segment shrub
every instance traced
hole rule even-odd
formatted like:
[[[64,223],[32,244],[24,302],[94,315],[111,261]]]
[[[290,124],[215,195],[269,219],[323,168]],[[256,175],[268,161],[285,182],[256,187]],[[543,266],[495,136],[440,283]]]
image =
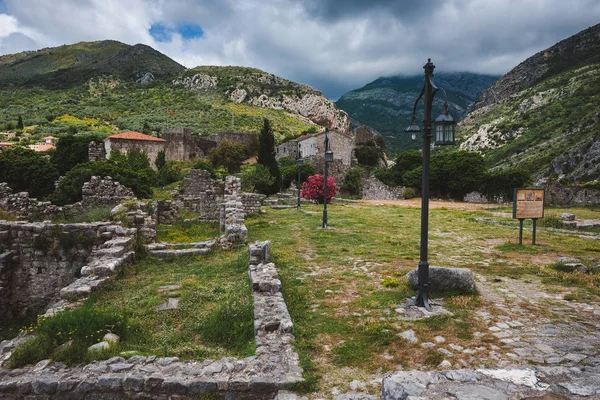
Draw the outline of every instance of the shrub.
[[[68,171],[72,169],[76,164],[87,162],[88,160],[88,151],[89,143],[93,141],[102,142],[103,138],[101,135],[95,134],[83,134],[79,135],[69,135],[59,139],[56,145],[56,151],[53,152],[50,159],[60,175],[64,175]]]
[[[82,200],[82,188],[84,183],[89,181],[92,176],[96,176],[101,177],[110,176],[116,181],[131,189],[138,198],[150,198],[152,194],[152,190],[151,186],[153,179],[145,170],[139,171],[117,165],[113,162],[109,161],[107,162],[90,162],[79,164],[66,174],[53,194],[52,199],[55,203],[61,205],[73,203]]]
[[[404,189],[402,194],[404,199],[409,199],[417,197],[417,193],[416,190],[410,187],[408,187]]]
[[[523,169],[513,167],[491,172],[488,172],[482,189],[481,190],[489,199],[508,201],[513,200],[514,190],[515,188],[524,187],[530,185],[533,181],[530,173]]]
[[[217,147],[209,151],[209,159],[213,166],[222,166],[230,173],[235,173],[240,171],[241,162],[246,158],[246,150],[243,144],[234,142],[227,140],[222,140]]]
[[[375,147],[373,142],[373,145],[368,145],[356,146],[355,151],[355,155],[358,161],[358,163],[362,165],[375,167],[378,165],[380,157],[380,150],[376,147]]]
[[[457,151],[453,152],[435,153],[431,158],[430,175],[431,191],[440,196],[447,196],[455,199],[462,200],[466,194],[472,191],[480,190],[484,187],[487,176],[487,167],[482,156],[478,153],[465,151]]]
[[[271,187],[275,181],[275,179],[270,173],[268,168],[261,164],[254,164],[243,167],[240,177],[242,186],[242,190],[249,192],[257,191],[261,193],[265,191],[269,192]]]
[[[279,160],[280,168],[280,172],[283,180],[282,184],[284,188],[288,188],[291,184],[291,183],[296,181],[298,177],[298,169],[296,166],[296,161],[289,157],[284,157]],[[308,177],[315,174],[315,170],[313,165],[305,161],[300,168],[300,179],[301,183],[307,181]]]
[[[213,177],[215,176],[215,170],[213,166],[210,162],[206,160],[201,158],[198,158],[193,161],[193,167],[194,169],[203,170],[210,172]]]
[[[46,156],[28,149],[20,147],[5,150],[0,153],[0,182],[6,182],[15,192],[28,191],[32,197],[43,198],[52,192],[54,188],[54,182],[59,176],[58,172]]]
[[[324,200],[324,175],[316,174],[309,177],[307,181],[303,183],[302,187],[301,196],[309,200],[315,201],[320,204],[323,204]],[[327,183],[328,189],[327,198],[327,202],[330,203],[332,198],[336,195],[337,191],[334,177],[328,177]]]
[[[164,186],[174,182],[180,181],[183,177],[184,174],[183,169],[181,164],[176,161],[168,160],[158,171],[156,175],[156,185],[160,186]]]
[[[352,195],[356,195],[360,194],[362,187],[362,179],[363,169],[359,165],[350,169],[345,177],[344,182],[341,188],[347,191]]]

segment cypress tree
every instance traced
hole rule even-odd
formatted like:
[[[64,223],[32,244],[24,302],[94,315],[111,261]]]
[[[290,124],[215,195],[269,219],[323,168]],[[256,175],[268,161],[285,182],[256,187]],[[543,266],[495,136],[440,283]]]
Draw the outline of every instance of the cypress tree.
[[[275,181],[269,189],[269,193],[265,194],[273,194],[278,192],[281,182],[281,176],[278,163],[275,156],[275,141],[269,120],[265,118],[262,130],[261,130],[259,138],[258,163],[267,167],[270,173],[275,179]]]
[[[23,130],[24,128],[23,120],[21,115],[19,115],[17,125],[17,129],[19,130]]]

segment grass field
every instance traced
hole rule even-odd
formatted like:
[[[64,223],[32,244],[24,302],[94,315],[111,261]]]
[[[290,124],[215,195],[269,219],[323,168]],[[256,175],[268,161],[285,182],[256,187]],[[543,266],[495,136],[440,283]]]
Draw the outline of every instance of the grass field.
[[[329,229],[321,229],[322,206],[310,205],[297,209],[271,210],[246,218],[250,241],[270,239],[272,255],[282,281],[284,295],[294,323],[295,345],[304,368],[306,381],[298,390],[315,395],[329,393],[333,387],[346,387],[351,380],[374,381],[384,372],[398,369],[433,369],[445,358],[438,350],[405,341],[398,334],[412,329],[422,342],[435,342],[437,336],[443,336],[447,343],[467,349],[488,349],[499,343],[478,316],[483,312],[492,312],[492,305],[481,296],[452,293],[432,293],[454,314],[413,322],[400,319],[396,309],[416,293],[406,282],[405,274],[416,267],[419,260],[420,208],[390,205],[338,204],[329,207]],[[137,332],[117,350],[200,359],[230,355],[241,357],[253,354],[251,294],[248,286],[246,249],[242,247],[233,251],[212,253],[206,257],[171,260],[142,258],[111,285],[87,301],[89,307],[125,314]],[[600,241],[576,232],[539,226],[536,246],[531,246],[531,223],[526,224],[523,246],[518,244],[518,222],[505,216],[506,208],[488,209],[441,203],[433,204],[430,214],[429,261],[432,266],[466,267],[485,280],[499,279],[504,283],[541,281],[541,290],[555,293],[568,292],[568,299],[582,301],[600,301],[600,274],[579,274],[564,269],[557,263],[558,257],[575,257],[590,265],[600,264]],[[158,227],[159,239],[180,244],[215,237],[216,231],[213,225],[185,223]],[[158,292],[160,285],[181,284],[176,294],[180,299],[180,309],[158,312],[155,308],[165,300],[165,295]],[[546,215],[570,212],[582,219],[600,218],[600,212],[590,208],[575,209],[548,209]],[[457,354],[453,362],[473,358],[470,354]],[[483,356],[470,363],[486,366],[487,359]]]

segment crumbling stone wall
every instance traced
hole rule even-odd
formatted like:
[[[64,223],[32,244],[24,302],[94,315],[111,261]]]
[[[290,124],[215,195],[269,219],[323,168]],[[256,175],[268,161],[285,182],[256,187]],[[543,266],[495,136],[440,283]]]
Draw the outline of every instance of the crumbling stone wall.
[[[61,206],[57,206],[49,202],[45,202],[39,201],[35,198],[30,198],[28,192],[13,193],[11,188],[5,183],[0,183],[0,209],[14,215],[17,219],[36,220],[41,220],[51,218],[57,214],[70,215],[83,211],[84,208],[90,207],[116,205],[125,199],[136,197],[131,190],[108,177],[101,179],[92,175],[91,180],[83,185],[82,192],[83,196],[82,201],[69,205]]]
[[[45,202],[39,201],[35,198],[30,198],[28,192],[13,193],[11,188],[5,183],[0,183],[0,209],[13,215],[19,219],[25,219],[29,220],[50,218],[55,215],[61,213],[73,213],[81,211],[83,208],[81,203],[77,203],[61,207],[54,205],[50,202]]]
[[[99,142],[91,141],[88,146],[88,157],[89,161],[93,162],[100,161],[106,161],[106,150],[103,142]]]
[[[262,206],[266,196],[262,194],[254,193],[241,193],[241,199],[243,206],[244,211],[246,215],[257,214],[260,212],[260,207]]]
[[[172,224],[178,219],[179,215],[179,208],[174,202],[167,200],[152,202],[152,209],[153,213],[152,218],[159,224]]]
[[[183,179],[181,188],[182,196],[181,200],[183,207],[191,210],[200,214],[199,219],[205,221],[219,221],[220,213],[220,204],[222,203],[224,194],[223,182],[213,179],[208,171],[192,169],[188,173]]]
[[[84,266],[92,260],[92,255],[100,256],[113,250],[101,250],[115,236],[132,236],[133,233],[117,225],[102,222],[58,225],[40,222],[34,223],[0,221],[0,300],[0,318],[23,315],[29,311],[42,309],[61,298],[61,290],[76,280],[80,273],[83,274]]]
[[[596,189],[586,188],[579,186],[564,186],[553,180],[548,180],[544,186],[545,190],[545,204],[572,206],[587,205],[600,205],[600,190]]]
[[[382,182],[376,178],[374,174],[368,174],[363,184],[362,191],[362,198],[366,200],[400,200],[404,198],[403,195],[404,188],[394,188],[387,185]]]
[[[177,203],[184,208],[191,210],[200,214],[199,220],[217,222],[221,220],[222,204],[225,200],[225,183],[219,180],[213,179],[208,171],[192,169],[188,173],[183,179],[180,193],[176,198]],[[245,214],[253,214],[258,213],[265,197],[264,195],[247,193],[243,193],[241,201]]]
[[[244,223],[244,219],[245,215],[242,200],[240,195],[241,187],[241,183],[240,179],[232,176],[227,176],[225,182],[225,191],[224,200],[222,204],[220,218],[220,229],[224,234],[220,240],[221,247],[228,247],[226,244],[245,243],[248,236],[248,230]]]
[[[82,204],[84,207],[107,206],[113,206],[118,204],[125,199],[131,199],[135,198],[133,191],[116,181],[113,181],[111,177],[107,176],[102,179],[93,175],[89,182],[84,183],[82,190]]]

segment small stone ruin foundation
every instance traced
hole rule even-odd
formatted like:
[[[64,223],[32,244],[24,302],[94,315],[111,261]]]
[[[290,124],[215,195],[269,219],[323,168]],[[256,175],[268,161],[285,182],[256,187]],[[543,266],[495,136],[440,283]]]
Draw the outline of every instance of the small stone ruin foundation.
[[[93,288],[97,288],[109,276],[115,273],[116,265],[132,258],[133,254],[130,250],[135,231],[105,222],[57,225],[49,223],[33,223],[0,221],[0,318],[20,316],[32,311],[46,310],[48,306],[61,300],[73,300],[91,292],[92,288],[88,285],[89,291],[77,282],[83,280],[94,281]],[[66,305],[67,301],[60,305]]]
[[[256,340],[256,355],[239,360],[228,356],[219,360],[189,361],[180,362],[177,357],[133,356],[128,359],[117,357],[84,365],[68,368],[62,363],[50,364],[46,359],[35,366],[11,371],[0,369],[0,398],[11,400],[26,398],[31,400],[86,399],[137,399],[168,400],[172,399],[189,400],[201,398],[264,400],[276,398],[279,390],[290,389],[303,380],[298,357],[291,345],[293,338],[292,323],[280,290],[281,286],[274,264],[269,263],[270,242],[258,242],[249,246],[250,261],[249,272],[254,298],[254,325]],[[3,342],[0,346],[0,354],[4,354],[7,343]]]

